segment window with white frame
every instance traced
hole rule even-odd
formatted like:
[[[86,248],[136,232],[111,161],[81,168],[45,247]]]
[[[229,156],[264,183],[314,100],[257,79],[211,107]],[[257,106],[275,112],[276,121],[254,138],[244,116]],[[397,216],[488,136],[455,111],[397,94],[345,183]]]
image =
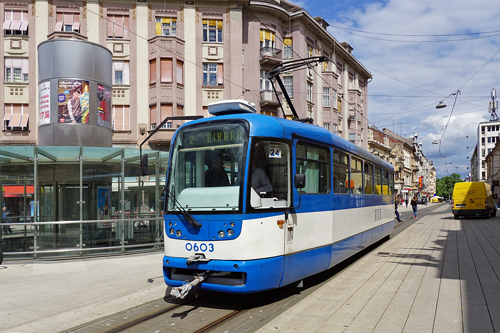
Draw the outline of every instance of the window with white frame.
[[[80,30],[80,17],[79,12],[57,12],[56,15],[56,20],[55,31],[75,32],[79,32]]]
[[[267,48],[275,48],[275,32],[264,29],[260,29],[260,49]]]
[[[292,98],[293,96],[293,76],[283,76],[283,81],[285,88],[286,91],[289,97]]]
[[[4,80],[5,82],[28,83],[29,74],[28,58],[19,58],[7,57],[4,59],[5,69],[5,75]]]
[[[222,33],[223,29],[223,23],[222,19],[203,19],[202,23],[203,27],[203,41],[206,42],[221,42],[223,41],[222,37],[223,37]]]
[[[349,140],[351,143],[355,143],[355,138],[356,140],[355,133],[349,133]]]
[[[333,89],[332,90],[332,96],[333,106],[336,107],[336,103],[335,103],[337,100],[338,99],[337,90]]]
[[[130,84],[129,77],[129,61],[113,61],[113,73],[112,80],[113,78],[112,84],[115,85],[128,85]]]
[[[108,38],[120,38],[129,39],[129,15],[120,15],[108,14],[107,19],[108,19],[107,23],[108,31]]]
[[[328,87],[324,87],[323,90],[323,107],[329,107],[331,106],[330,97],[330,88]]]
[[[221,63],[203,63],[203,86],[223,86],[223,64]]]
[[[128,105],[113,105],[113,122],[112,126],[114,131],[126,131],[130,130],[130,106]]]
[[[313,102],[313,84],[311,82],[307,81],[307,101],[309,102]]]
[[[336,124],[332,124],[332,131],[333,133],[337,133],[338,129],[338,125]]]
[[[260,73],[260,91],[272,91],[271,82],[268,77],[268,72],[263,70],[261,70]]]
[[[307,57],[309,58],[313,56],[313,46],[309,44],[307,44]]]
[[[325,122],[324,121],[323,126],[326,130],[330,131],[330,123],[329,122]]]
[[[156,17],[155,20],[155,34],[159,36],[176,36],[177,28],[177,18],[167,17]]]
[[[4,10],[4,20],[3,27],[4,35],[28,35],[28,10]]]
[[[283,42],[284,46],[283,58],[285,59],[289,59],[293,58],[293,41],[291,37],[286,37],[288,38],[284,38]]]

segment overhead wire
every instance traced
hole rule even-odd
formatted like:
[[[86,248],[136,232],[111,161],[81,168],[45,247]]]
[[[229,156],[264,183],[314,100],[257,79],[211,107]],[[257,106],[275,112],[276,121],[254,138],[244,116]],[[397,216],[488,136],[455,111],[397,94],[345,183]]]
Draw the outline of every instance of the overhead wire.
[[[138,38],[148,42],[148,39],[132,31],[124,25],[117,24],[111,21],[106,17],[100,15],[100,14],[93,11],[87,8],[85,10],[101,18],[118,26],[122,28]],[[176,54],[171,50],[164,47],[155,41],[155,45],[159,48],[164,50],[170,53],[177,58],[180,59],[197,67],[203,69],[203,67],[187,59]],[[243,86],[228,79],[223,75],[219,75],[217,72],[217,77],[221,77],[224,81],[234,85],[242,89],[242,91],[246,91],[251,92],[251,91]],[[84,8],[82,5],[73,0],[67,0],[81,8]],[[257,94],[251,93],[257,97],[261,97]]]

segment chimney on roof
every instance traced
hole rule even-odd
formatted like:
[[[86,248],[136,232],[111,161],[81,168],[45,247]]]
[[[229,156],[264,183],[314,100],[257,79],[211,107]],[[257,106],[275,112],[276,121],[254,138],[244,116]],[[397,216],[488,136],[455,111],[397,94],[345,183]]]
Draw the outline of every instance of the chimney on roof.
[[[313,18],[326,30],[329,25],[322,17],[318,16],[318,17]]]
[[[349,52],[347,53],[351,53],[353,49],[351,45],[350,47],[350,44],[346,42],[342,42],[341,45]]]

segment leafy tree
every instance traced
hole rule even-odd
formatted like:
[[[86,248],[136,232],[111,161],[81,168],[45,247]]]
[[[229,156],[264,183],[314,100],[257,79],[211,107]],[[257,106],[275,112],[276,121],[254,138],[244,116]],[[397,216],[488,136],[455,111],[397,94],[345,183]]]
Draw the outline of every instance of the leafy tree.
[[[460,179],[460,175],[456,173],[452,173],[451,176],[446,176],[442,178],[436,180],[436,194],[443,197],[447,199],[452,197],[453,190],[455,183],[464,181]]]

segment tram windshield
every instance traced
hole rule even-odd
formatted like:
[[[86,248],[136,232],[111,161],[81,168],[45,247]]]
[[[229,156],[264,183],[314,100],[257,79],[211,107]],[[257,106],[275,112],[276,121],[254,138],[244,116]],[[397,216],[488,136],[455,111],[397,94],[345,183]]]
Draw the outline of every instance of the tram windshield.
[[[185,128],[180,130],[174,144],[169,180],[167,185],[168,193],[166,197],[168,211],[177,211],[180,205],[185,211],[235,211],[239,209],[242,178],[244,172],[246,145],[248,141],[248,125],[244,122],[211,122],[210,124]]]

